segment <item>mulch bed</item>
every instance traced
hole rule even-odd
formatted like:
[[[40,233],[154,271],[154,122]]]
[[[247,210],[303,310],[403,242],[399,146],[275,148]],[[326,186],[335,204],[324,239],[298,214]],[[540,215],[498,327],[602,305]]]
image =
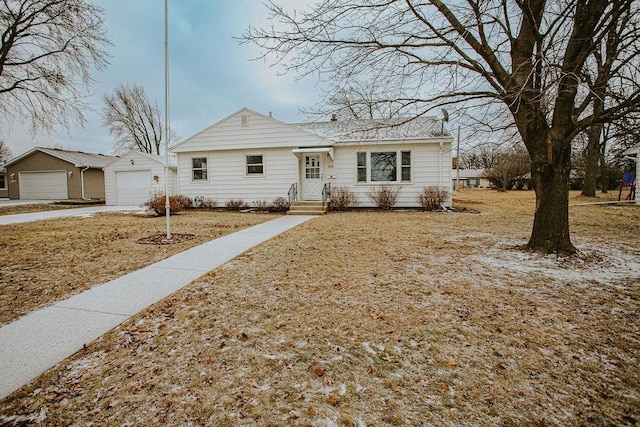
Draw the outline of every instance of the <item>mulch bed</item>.
[[[157,233],[150,236],[141,238],[136,241],[140,244],[163,245],[167,245],[177,243],[181,243],[193,239],[196,235],[186,233],[182,234],[178,233],[171,233],[171,239],[166,239],[166,233]]]

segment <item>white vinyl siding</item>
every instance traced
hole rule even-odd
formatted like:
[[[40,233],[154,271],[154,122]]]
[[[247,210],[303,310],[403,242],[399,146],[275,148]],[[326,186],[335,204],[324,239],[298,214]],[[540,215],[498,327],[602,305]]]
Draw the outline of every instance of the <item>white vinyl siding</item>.
[[[193,198],[197,196],[215,200],[222,206],[230,199],[241,199],[247,203],[251,204],[256,201],[265,200],[270,202],[277,197],[287,197],[287,193],[291,185],[298,182],[298,159],[289,148],[264,150],[263,158],[269,165],[261,179],[246,175],[246,152],[241,150],[218,151],[207,153],[202,152],[178,154],[179,188],[179,193]],[[208,156],[209,166],[209,182],[206,186],[199,182],[193,182],[190,177],[191,169],[190,158]]]
[[[193,157],[196,152],[205,153],[230,150],[243,150],[248,154],[253,152],[260,153],[267,149],[290,147],[291,149],[303,146],[310,147],[329,144],[329,142],[312,134],[268,117],[243,109],[189,138],[170,150],[174,153],[188,153]],[[243,126],[243,116],[247,116],[247,125]]]
[[[133,205],[144,203],[153,196],[159,195],[163,195],[165,191],[164,176],[165,172],[164,164],[141,153],[133,151],[125,155],[115,162],[109,165],[104,168],[105,182],[105,201],[107,205],[131,205],[123,203],[122,191],[126,191],[126,185],[123,190],[123,182],[117,185],[117,173],[121,172],[142,171],[147,171],[150,189],[144,198],[145,200],[138,201]],[[177,194],[177,172],[175,168],[169,168],[169,192],[171,196]],[[119,198],[117,192],[121,193]],[[122,181],[122,175],[120,179]]]

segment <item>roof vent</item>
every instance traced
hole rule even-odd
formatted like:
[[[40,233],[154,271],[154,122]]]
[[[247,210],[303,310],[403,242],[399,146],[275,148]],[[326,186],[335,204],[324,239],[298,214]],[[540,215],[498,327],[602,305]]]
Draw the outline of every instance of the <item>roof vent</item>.
[[[337,116],[334,112],[334,114],[332,114],[331,119],[332,122],[336,122],[337,120]]]
[[[249,116],[247,115],[243,115],[242,118],[242,126],[245,127],[249,125]]]

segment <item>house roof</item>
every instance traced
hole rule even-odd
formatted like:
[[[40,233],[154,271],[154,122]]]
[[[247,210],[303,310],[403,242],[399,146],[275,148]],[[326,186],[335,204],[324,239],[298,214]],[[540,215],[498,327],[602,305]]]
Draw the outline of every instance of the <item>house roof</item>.
[[[5,167],[16,163],[38,151],[42,152],[49,155],[70,163],[77,167],[101,168],[117,158],[117,156],[113,156],[94,153],[89,153],[78,151],[73,151],[53,148],[41,147],[36,147],[12,159],[6,163]]]
[[[103,168],[110,166],[117,162],[127,158],[135,155],[139,155],[147,158],[160,164],[165,165],[166,163],[166,159],[164,155],[158,155],[150,153],[146,153],[135,149],[128,150],[128,152],[121,156],[112,158]],[[169,158],[169,168],[177,168],[177,160],[172,153]]]
[[[636,146],[631,147],[624,151],[624,153],[625,155],[640,154],[640,145],[636,145]]]
[[[445,139],[452,140],[452,136],[444,126],[442,120],[430,116],[428,117],[387,119],[381,120],[341,120],[291,124],[294,126],[324,138],[337,142],[374,141],[387,141]]]
[[[460,169],[459,171],[459,175],[461,179],[477,178],[484,178],[484,169]],[[452,174],[454,181],[457,177],[456,172],[456,168],[452,169],[453,175]]]

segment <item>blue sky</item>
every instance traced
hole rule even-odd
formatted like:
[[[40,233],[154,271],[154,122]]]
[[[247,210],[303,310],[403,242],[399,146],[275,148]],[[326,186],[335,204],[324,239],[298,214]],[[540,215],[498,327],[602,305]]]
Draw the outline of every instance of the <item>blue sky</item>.
[[[269,26],[268,13],[260,0],[169,0],[171,128],[183,139],[188,137],[245,106],[264,114],[272,111],[275,118],[286,122],[301,121],[306,118],[299,113],[299,108],[308,107],[320,100],[320,90],[313,79],[296,80],[294,75],[277,76],[277,70],[260,61],[250,61],[258,55],[258,49],[251,45],[241,45],[232,37],[238,37],[250,26]],[[59,129],[52,136],[42,133],[32,136],[17,120],[9,127],[4,124],[0,127],[0,139],[4,139],[15,156],[36,146],[60,146],[68,149],[110,154],[113,147],[113,140],[106,128],[102,126],[102,95],[111,93],[119,83],[136,83],[143,86],[151,100],[155,100],[164,112],[164,0],[91,0],[104,8],[105,28],[113,46],[107,47],[110,64],[105,71],[93,73],[96,83],[92,86],[89,102],[97,111],[87,113],[87,122],[84,129],[77,126],[69,130]],[[281,0],[286,5],[292,6],[295,0]],[[297,0],[294,7],[305,3]]]

